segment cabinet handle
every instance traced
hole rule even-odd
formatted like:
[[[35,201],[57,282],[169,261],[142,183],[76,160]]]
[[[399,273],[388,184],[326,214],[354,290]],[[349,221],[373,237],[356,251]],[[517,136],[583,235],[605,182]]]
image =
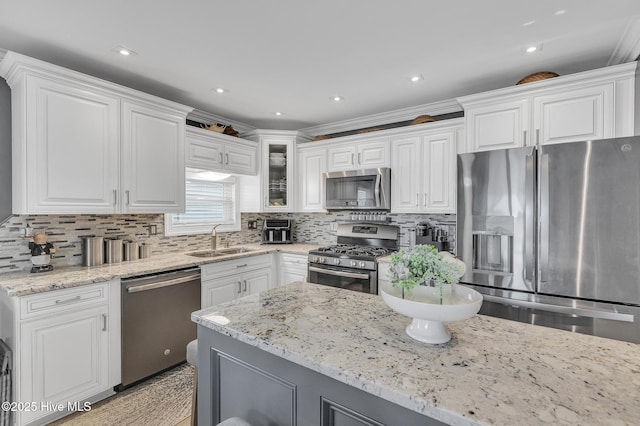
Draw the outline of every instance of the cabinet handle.
[[[523,133],[523,146],[527,147],[527,130],[524,130]]]
[[[130,203],[130,191],[128,190],[125,191],[126,199],[126,205],[128,206]]]
[[[107,314],[102,314],[103,322],[103,326],[102,331],[107,331]]]
[[[242,291],[242,286],[241,281],[239,281],[237,282],[238,288],[237,294],[238,293],[239,295]]]
[[[539,133],[540,133],[540,129],[536,129],[536,146],[539,146],[540,142]]]
[[[416,193],[416,204],[414,205],[419,206],[419,193]]]
[[[229,163],[229,154],[225,154],[225,161],[226,159],[225,164],[228,165]]]
[[[238,264],[240,265],[236,265],[236,268],[246,267],[248,265],[246,264]]]
[[[243,291],[246,292],[247,290],[247,281],[245,280],[243,280]]]
[[[75,296],[75,297],[67,299],[60,299],[55,301],[56,306],[57,305],[60,305],[70,303],[81,300],[81,296],[79,295]]]
[[[352,153],[351,156],[351,164],[354,165],[354,162],[355,154]]]
[[[219,163],[222,164],[223,162],[223,153],[221,152],[219,152]]]
[[[426,208],[427,204],[428,194],[426,191],[424,194],[424,205]]]
[[[360,166],[361,162],[361,153],[358,153],[358,163]]]
[[[116,205],[117,205],[117,191],[115,188],[113,191],[113,204]]]

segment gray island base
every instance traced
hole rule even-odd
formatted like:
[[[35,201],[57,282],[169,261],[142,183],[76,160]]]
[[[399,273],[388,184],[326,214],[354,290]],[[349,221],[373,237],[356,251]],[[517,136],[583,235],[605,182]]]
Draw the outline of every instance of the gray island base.
[[[448,344],[433,346],[414,341],[404,333],[410,319],[392,312],[378,296],[298,282],[196,312],[191,317],[198,323],[199,355],[198,392],[199,423],[209,425],[233,416],[242,417],[253,425],[424,425],[437,424],[466,425],[541,425],[633,425],[640,417],[640,345],[577,334],[478,315],[466,321],[447,324],[454,337]]]

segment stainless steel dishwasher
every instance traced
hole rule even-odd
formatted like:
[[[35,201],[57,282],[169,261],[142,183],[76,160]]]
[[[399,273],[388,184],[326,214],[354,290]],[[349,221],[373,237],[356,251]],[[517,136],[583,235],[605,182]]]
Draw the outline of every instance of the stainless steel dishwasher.
[[[141,380],[178,364],[186,360],[186,345],[196,337],[196,325],[191,320],[191,313],[201,308],[201,284],[199,268],[186,269],[124,279],[121,286],[122,328],[122,382],[115,390],[121,390]]]

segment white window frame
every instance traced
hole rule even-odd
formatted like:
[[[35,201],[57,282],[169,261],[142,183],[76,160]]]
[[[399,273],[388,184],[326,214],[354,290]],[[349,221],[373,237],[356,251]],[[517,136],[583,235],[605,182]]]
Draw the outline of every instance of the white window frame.
[[[164,214],[164,231],[166,236],[190,235],[203,234],[207,234],[211,233],[213,226],[219,223],[214,221],[188,225],[179,225],[173,224],[173,218],[174,214]],[[239,194],[240,180],[235,176],[229,175],[227,178],[217,180],[224,182],[230,182],[234,184],[235,211],[234,224],[221,224],[216,229],[216,233],[233,232],[241,231],[240,199]],[[185,204],[186,207],[186,199]]]

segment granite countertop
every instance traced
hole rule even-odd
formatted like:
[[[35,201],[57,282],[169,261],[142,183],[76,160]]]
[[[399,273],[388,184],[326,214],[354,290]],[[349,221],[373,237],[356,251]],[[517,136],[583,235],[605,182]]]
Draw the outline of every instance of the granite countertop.
[[[313,284],[297,282],[193,313],[191,319],[204,326],[412,410],[453,425],[485,424],[504,425],[626,425],[637,424],[640,414],[640,345],[579,334],[479,315],[468,320],[447,324],[454,338],[444,345],[430,345],[411,340],[404,331],[410,319],[394,312],[377,296]],[[216,322],[221,316],[231,321],[225,325]]]
[[[318,245],[302,243],[271,245],[250,244],[234,247],[244,247],[252,251],[236,254],[231,254],[213,258],[202,258],[190,256],[185,253],[171,253],[160,255],[153,255],[149,258],[92,267],[77,266],[57,268],[50,272],[40,273],[21,272],[0,274],[0,290],[10,296],[21,296],[116,279],[196,266],[240,258],[260,255],[277,251],[298,254],[306,254],[311,250],[316,249]]]

